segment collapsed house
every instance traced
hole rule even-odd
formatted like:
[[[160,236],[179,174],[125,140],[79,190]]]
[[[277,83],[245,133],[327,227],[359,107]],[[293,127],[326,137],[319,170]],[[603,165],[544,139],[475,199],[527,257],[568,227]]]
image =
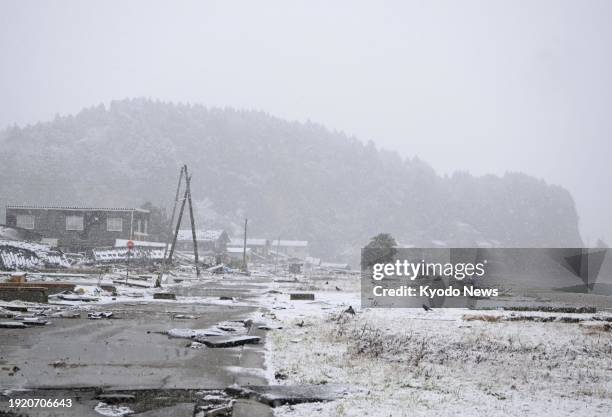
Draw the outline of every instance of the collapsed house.
[[[266,239],[260,238],[247,238],[246,243],[246,247],[248,252],[255,258],[261,260],[267,258],[269,255],[271,241]],[[231,238],[227,248],[233,253],[242,253],[244,246],[245,242],[243,237],[236,238]]]
[[[150,212],[144,209],[132,208],[96,208],[74,207],[30,206],[8,205],[6,209],[6,225],[35,233],[41,236],[42,242],[69,251],[80,251],[92,249],[96,247],[112,247],[117,239],[132,239],[142,241],[147,241],[149,236],[148,231],[150,219]]]
[[[220,230],[196,230],[196,238],[199,254],[203,256],[213,256],[226,255],[227,251],[227,247],[230,240],[227,232]],[[193,237],[192,232],[189,228],[184,230],[179,230],[176,243],[176,250],[189,252],[193,251]]]
[[[273,240],[271,243],[271,251],[272,251],[279,255],[283,255],[286,257],[293,258],[304,259],[309,256],[309,252],[308,241],[298,240]]]
[[[227,254],[229,259],[233,261],[242,261],[245,257],[247,262],[250,262],[252,257],[252,251],[250,248],[246,248],[245,252],[243,248],[235,247],[228,247],[227,250]]]
[[[32,242],[27,242],[14,240],[0,239],[0,270],[12,271],[22,269],[26,270],[47,268],[66,267],[70,266],[70,263],[63,254],[52,250],[48,245]]]
[[[309,253],[308,246],[308,241],[296,240],[274,240],[259,238],[247,238],[246,243],[246,247],[254,259],[265,260],[273,260],[276,258],[287,260],[291,258],[296,258],[302,260],[307,258]],[[245,243],[243,238],[232,238],[227,247],[237,250],[241,252]]]

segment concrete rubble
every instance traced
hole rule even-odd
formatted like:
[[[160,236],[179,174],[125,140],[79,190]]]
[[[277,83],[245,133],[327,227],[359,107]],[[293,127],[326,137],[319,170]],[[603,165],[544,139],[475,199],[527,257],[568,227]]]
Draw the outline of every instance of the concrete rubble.
[[[247,335],[243,336],[225,336],[203,337],[196,337],[194,340],[205,345],[210,348],[223,348],[241,346],[247,344],[256,344],[260,342],[261,338],[258,336],[250,336]]]
[[[163,293],[159,292],[153,294],[153,299],[170,300],[176,300],[176,295],[172,293]]]
[[[310,293],[291,293],[290,296],[290,300],[304,300],[311,301],[315,299],[315,298],[314,294]]]
[[[68,292],[69,293],[62,293],[50,296],[50,298],[68,301],[73,301],[92,302],[97,301],[100,299],[97,297],[89,296],[76,294]]]
[[[13,329],[23,329],[27,328],[26,324],[22,322],[18,322],[12,321],[14,322],[10,322],[6,321],[8,322],[0,322],[0,328]]]
[[[101,312],[92,312],[88,313],[88,318],[93,320],[102,319],[106,319],[113,318],[113,312],[108,311],[105,311]]]
[[[123,403],[134,402],[136,398],[135,396],[130,394],[125,394],[114,393],[110,394],[100,394],[95,398],[108,404],[112,404]]]
[[[304,403],[332,401],[345,395],[356,389],[347,385],[326,384],[324,385],[285,385],[251,386],[245,387],[234,384],[226,388],[226,394],[242,398],[249,398],[272,407],[276,407],[288,404],[292,405]]]

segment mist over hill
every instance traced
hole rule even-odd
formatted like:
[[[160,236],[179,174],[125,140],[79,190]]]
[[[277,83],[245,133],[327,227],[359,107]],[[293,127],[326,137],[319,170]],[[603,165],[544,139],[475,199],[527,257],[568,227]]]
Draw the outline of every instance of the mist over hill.
[[[457,173],[449,177],[439,175],[428,165],[417,158],[407,159],[316,124],[285,121],[261,112],[211,108],[138,99],[113,102],[107,109],[102,105],[84,110],[74,116],[58,117],[53,121],[25,127],[11,127],[0,133],[0,157],[4,167],[0,171],[0,200],[5,204],[47,204],[101,206],[139,206],[148,201],[171,210],[180,164],[187,163],[193,176],[192,188],[200,228],[222,227],[239,237],[244,217],[249,217],[250,237],[260,237],[310,240],[313,254],[329,259],[351,259],[371,236],[381,232],[390,232],[400,243],[430,246],[433,242],[459,246],[486,244],[512,247],[581,246],[577,215],[572,197],[565,189],[519,173],[494,176],[474,177],[467,173]]]

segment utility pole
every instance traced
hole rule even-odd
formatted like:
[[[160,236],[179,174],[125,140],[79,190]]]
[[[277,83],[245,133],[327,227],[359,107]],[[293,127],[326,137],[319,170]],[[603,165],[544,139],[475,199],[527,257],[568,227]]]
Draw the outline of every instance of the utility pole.
[[[247,243],[247,226],[248,220],[249,219],[245,218],[244,229],[244,233],[243,252],[243,267],[245,272],[248,272],[247,259],[246,255]]]
[[[180,190],[184,173],[184,166],[181,168],[175,196],[174,204],[170,221],[168,228],[168,235],[165,247],[164,256],[164,262],[165,264],[166,255],[168,254],[169,244],[172,235],[172,231],[174,223],[174,219],[176,214],[176,210],[179,200]]]
[[[280,237],[279,235],[277,242],[277,248],[275,254],[275,264],[274,271],[276,274],[277,270],[278,259],[279,253],[280,241]]]
[[[183,169],[185,177],[185,185],[186,183],[184,194],[179,212],[172,243],[168,257],[168,259],[171,263],[178,236],[186,203],[188,202],[189,204],[190,217],[194,249],[196,273],[198,277],[200,275],[199,264],[199,260],[197,246],[197,240],[195,224],[190,187],[191,181],[191,177],[188,173],[187,165],[183,165]]]
[[[157,278],[155,283],[155,287],[161,287],[161,282],[165,269],[169,246],[169,242],[171,238],[172,234],[172,230],[178,202],[179,198],[181,185],[184,173],[184,167],[181,167],[173,208],[170,221],[168,226],[168,230],[164,252],[162,260],[162,265],[161,270]]]
[[[172,243],[168,257],[168,261],[172,262],[172,259],[175,248],[178,235],[186,202],[187,200],[188,188],[186,188],[181,204],[177,221],[174,234]],[[189,180],[189,177],[185,174],[186,184]]]
[[[125,282],[126,286],[128,285],[129,271],[131,254],[131,250],[129,247],[127,251],[126,271],[126,275]]]
[[[194,252],[196,273],[198,277],[200,276],[199,261],[195,223],[193,210],[191,192],[190,185],[191,177],[187,173],[187,165],[185,165],[186,183],[186,195],[188,199],[192,234]]]

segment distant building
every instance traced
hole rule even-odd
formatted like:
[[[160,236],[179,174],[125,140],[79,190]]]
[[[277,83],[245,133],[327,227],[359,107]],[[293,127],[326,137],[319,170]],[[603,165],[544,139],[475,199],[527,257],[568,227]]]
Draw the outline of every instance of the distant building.
[[[134,239],[142,241],[148,240],[148,233],[150,217],[149,211],[136,208],[96,208],[74,207],[30,206],[8,205],[6,209],[6,225],[32,231],[40,235],[44,241],[58,247],[76,251],[100,247],[113,246],[116,239]]]
[[[202,255],[219,255],[226,254],[227,250],[227,246],[230,241],[228,234],[222,230],[196,230],[196,238],[198,246],[198,252]],[[176,250],[187,251],[193,251],[193,239],[191,229],[186,229],[184,230],[179,230],[176,245]]]
[[[288,256],[286,257],[304,259],[309,256],[308,241],[296,240],[273,240],[271,243],[270,250]]]
[[[341,272],[350,271],[350,265],[345,263],[337,263],[325,262],[321,262],[320,264],[320,268],[323,269],[334,272],[334,271],[338,272],[343,271]]]
[[[233,247],[228,247],[227,250],[227,254],[229,258],[230,259],[236,261],[242,261],[245,254],[243,250],[243,248]],[[251,259],[252,250],[248,247],[246,250],[246,259],[248,263]]]
[[[271,241],[266,239],[260,238],[247,238],[246,246],[248,250],[252,253],[261,257],[267,257],[270,249]],[[244,244],[244,237],[238,237],[236,238],[231,238],[231,239],[227,247],[231,248],[238,249],[242,251]]]
[[[316,267],[319,267],[321,263],[321,259],[320,258],[312,257],[309,256],[304,259],[304,265],[306,269],[312,269]]]
[[[253,258],[264,259],[272,259],[278,254],[285,259],[294,258],[302,260],[309,256],[308,242],[299,240],[272,240],[260,238],[247,238],[246,247],[251,250]],[[235,248],[242,250],[244,243],[243,237],[237,237],[230,240],[228,247]]]

